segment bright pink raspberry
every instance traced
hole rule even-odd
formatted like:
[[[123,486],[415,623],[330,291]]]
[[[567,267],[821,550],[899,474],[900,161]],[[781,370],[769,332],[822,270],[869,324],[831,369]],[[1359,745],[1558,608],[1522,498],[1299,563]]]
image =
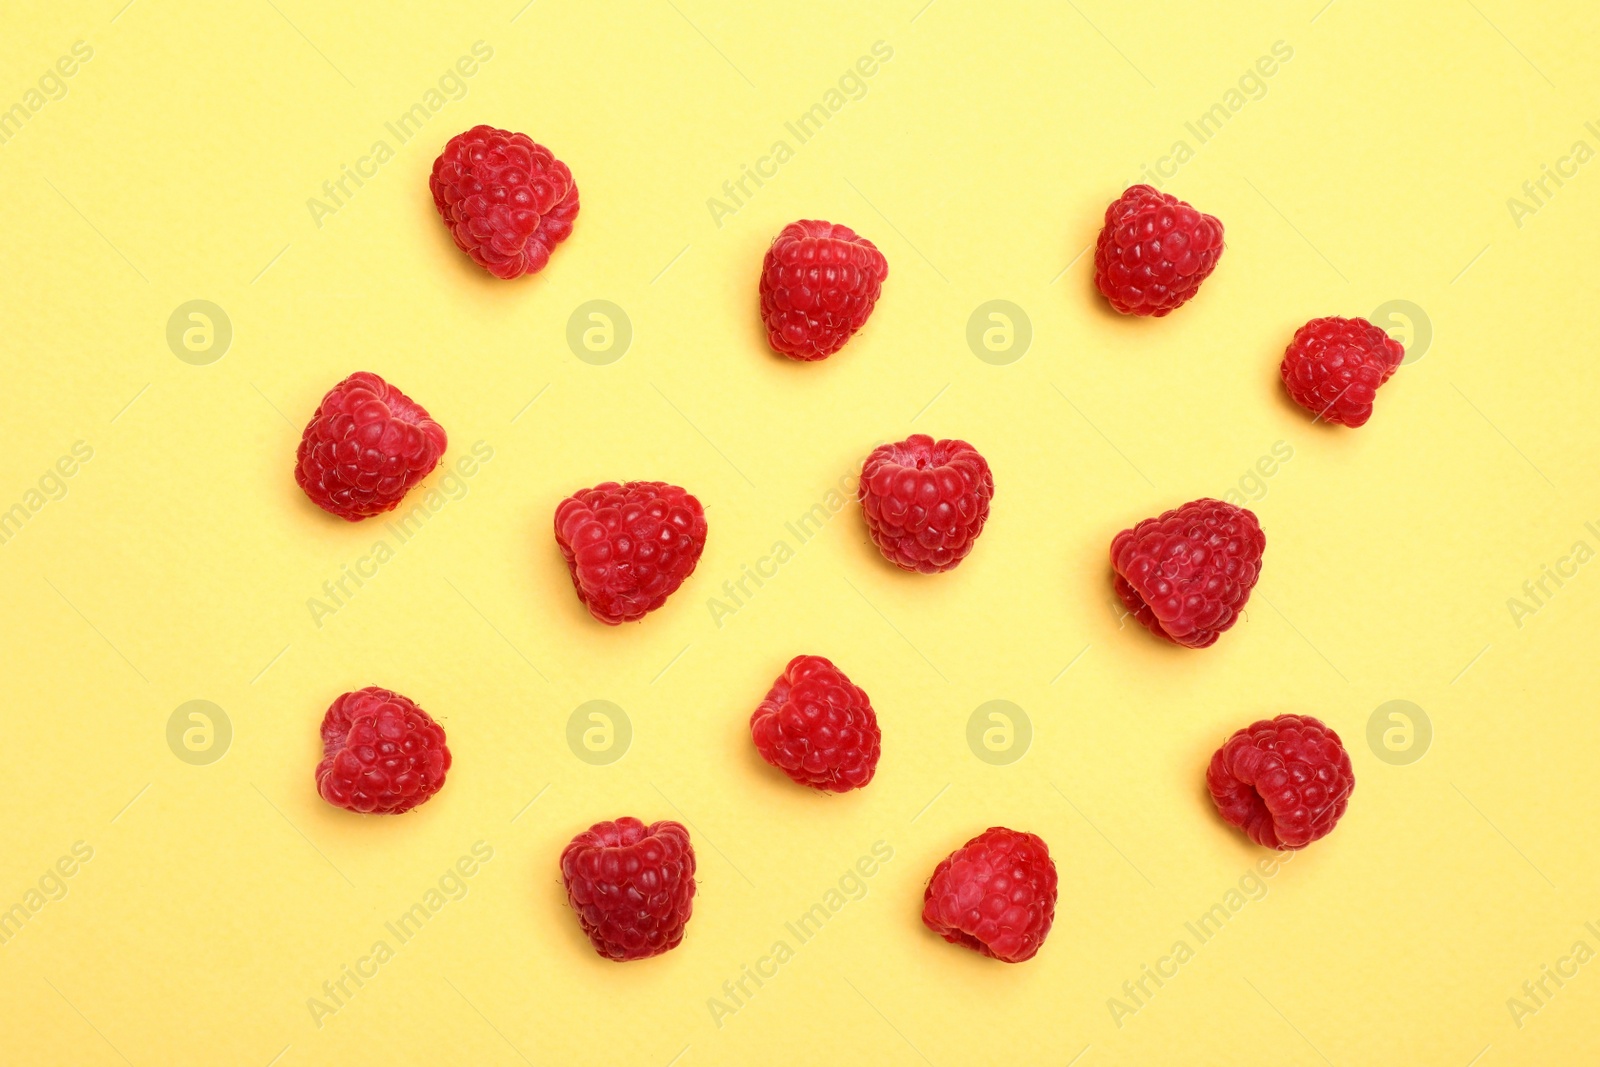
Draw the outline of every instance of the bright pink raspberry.
[[[616,961],[640,960],[666,952],[680,945],[694,906],[696,859],[687,828],[675,821],[659,821],[648,826],[636,818],[628,817],[598,823],[575,836],[562,852],[560,866],[568,900],[597,954]]]
[[[799,656],[792,659],[753,714],[750,723],[753,740],[763,760],[783,771],[794,782],[827,792],[842,792],[866,786],[873,778],[880,754],[881,736],[877,718],[868,696],[828,659],[818,656]]]
[[[1119,533],[1110,546],[1115,591],[1132,615],[1151,633],[1171,642],[1193,648],[1206,648],[1237,621],[1259,576],[1265,545],[1264,535],[1253,512],[1215,499],[1200,499],[1171,510]]]
[[[1216,265],[1224,247],[1222,222],[1174,197],[1143,184],[1132,186],[1108,206],[1095,251],[1095,284],[1114,309],[1123,314],[1162,317],[1192,299]]]
[[[1058,875],[1046,844],[1036,835],[994,826],[966,843],[938,864],[925,891],[923,923],[946,940],[1003,962],[1018,963],[1032,958],[1039,950],[1052,927],[1057,897]]]
[[[357,372],[334,386],[323,398],[305,430],[297,452],[295,480],[311,500],[326,511],[352,522],[392,510],[404,496],[434,469],[447,446],[446,432],[421,406],[373,372]]]
[[[905,570],[931,574],[953,569],[970,553],[988,518],[994,490],[994,478],[986,461],[970,444],[961,440],[936,440],[919,433],[897,443],[880,446],[864,462],[858,492],[872,539],[886,559]]]
[[[1325,317],[1311,320],[1299,329],[1287,349],[1279,370],[1282,380],[1293,401],[1322,420],[1354,428],[1364,425],[1371,416],[1377,389],[1393,375],[1404,358],[1404,347],[1378,327],[1360,318]]]
[[[320,729],[325,751],[315,773],[319,793],[328,803],[354,812],[388,814],[404,813],[428,800],[441,789],[452,760],[443,729],[408,697],[380,687],[369,687],[339,696],[327,711]]]
[[[875,305],[888,272],[886,259],[873,243],[848,227],[815,220],[804,220],[786,225],[765,254],[759,286],[760,308],[772,349],[798,361],[820,361],[838,350],[864,325]]]
[[[1240,729],[1214,754],[1207,772],[1207,786],[1223,820],[1243,830],[1258,845],[1281,850],[1297,850],[1329,834],[1345,812],[1355,785],[1351,761],[1340,739],[1332,729],[1313,717],[1285,714]]]
[[[506,280],[543,270],[554,248],[571,234],[579,206],[578,191],[569,168],[544,147],[522,134],[479,125],[451,139],[435,162],[429,184],[436,206],[458,247],[491,274]]]
[[[662,482],[633,481],[625,483],[608,482],[573,494],[559,505],[554,518],[555,535],[580,600],[595,618],[610,625],[639,620],[662,605],[694,571],[705,545],[708,525],[700,502],[682,488]]]

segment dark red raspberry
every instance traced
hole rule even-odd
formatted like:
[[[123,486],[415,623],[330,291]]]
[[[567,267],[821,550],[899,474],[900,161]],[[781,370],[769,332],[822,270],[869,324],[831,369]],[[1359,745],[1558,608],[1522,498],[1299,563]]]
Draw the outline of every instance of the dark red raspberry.
[[[1132,615],[1152,633],[1182,646],[1206,648],[1235,623],[1259,577],[1266,539],[1253,512],[1215,499],[1200,499],[1168,511],[1118,534],[1110,545],[1115,590]]]
[[[759,288],[761,312],[773,350],[799,361],[820,361],[838,350],[865,324],[877,300],[888,271],[886,259],[874,244],[846,226],[806,219],[787,225],[766,251]]]
[[[951,570],[967,556],[987,521],[995,483],[987,462],[969,443],[959,440],[936,440],[920,433],[897,443],[880,446],[869,455],[863,467],[858,492],[872,539],[888,561],[905,570],[934,573]]]
[[[675,821],[659,821],[648,826],[636,818],[626,817],[613,821],[600,822],[574,837],[561,854],[561,869],[568,900],[597,953],[616,962],[643,959],[668,951],[680,945],[693,910],[695,855],[687,829]]]
[[[392,510],[408,492],[434,469],[447,446],[446,433],[421,406],[373,372],[358,372],[343,380],[323,397],[299,444],[295,474],[297,483],[318,507],[352,522]]]
[[[579,209],[579,195],[569,168],[544,147],[522,134],[479,125],[451,139],[435,162],[429,184],[435,203],[459,248],[490,273],[505,280],[542,271],[555,247],[570,235]]]
[[[1279,372],[1293,402],[1322,419],[1350,427],[1361,427],[1370,418],[1377,389],[1393,375],[1404,357],[1404,347],[1378,327],[1360,318],[1325,317],[1311,320],[1299,329],[1287,348]]]
[[[1281,850],[1296,850],[1329,834],[1344,813],[1355,785],[1351,761],[1337,733],[1313,717],[1288,714],[1255,723],[1234,733],[1212,758],[1207,773],[1207,786],[1223,820],[1242,829],[1258,845]]]
[[[610,625],[639,620],[662,605],[694,571],[706,542],[707,524],[701,502],[681,488],[663,482],[635,481],[624,483],[609,482],[574,493],[557,508],[554,520],[556,538],[569,569],[579,598],[595,618]]]
[[[1044,841],[1032,834],[994,826],[953,852],[937,866],[925,891],[923,924],[949,942],[963,945],[991,958],[1010,963],[1025,962],[1038,952],[1052,927],[1057,897],[1057,871]]]
[[[1095,284],[1114,309],[1124,314],[1163,317],[1193,298],[1216,265],[1224,247],[1224,227],[1219,220],[1170,195],[1142,184],[1133,186],[1108,206],[1095,253]]]
[[[877,718],[867,695],[828,659],[818,656],[799,656],[792,659],[753,714],[750,723],[753,740],[762,758],[799,784],[827,792],[842,792],[866,786],[873,778],[880,754],[881,736]]]
[[[328,802],[340,808],[363,813],[396,814],[406,812],[428,800],[441,789],[452,761],[443,729],[413,701],[386,688],[369,687],[340,695],[329,708],[320,727],[325,752],[315,771],[319,794]]]

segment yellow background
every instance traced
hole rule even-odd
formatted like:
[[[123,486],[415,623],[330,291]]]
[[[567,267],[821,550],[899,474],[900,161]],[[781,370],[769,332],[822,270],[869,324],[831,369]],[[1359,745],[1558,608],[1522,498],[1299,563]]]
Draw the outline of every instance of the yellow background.
[[[1594,625],[1600,620],[1600,566],[1581,567],[1519,626],[1506,602],[1581,541],[1600,548],[1593,303],[1600,250],[1600,163],[1588,163],[1518,220],[1506,205],[1600,121],[1600,14],[1580,2],[1305,0],[1205,5],[929,3],[791,5],[675,0],[363,4],[77,0],[8,8],[0,38],[0,108],[19,102],[78,40],[94,53],[0,150],[5,388],[0,391],[0,507],[19,503],[79,440],[94,453],[0,550],[7,611],[1,908],[20,902],[80,840],[94,854],[0,951],[0,1060],[28,1064],[626,1063],[1579,1064],[1600,1060],[1600,962],[1589,962],[1530,1015],[1506,1004],[1599,926]],[[306,603],[386,532],[319,513],[290,477],[297,437],[325,389],[358,368],[383,373],[448,428],[452,464],[482,440],[494,455],[343,607],[316,625]],[[707,604],[883,441],[915,432],[972,440],[997,475],[993,517],[971,558],[939,578],[901,575],[876,556],[852,503],[718,627]],[[1267,855],[1217,819],[1202,789],[1205,760],[1233,728],[1288,710],[1325,718],[1350,747],[1359,785],[1338,831],[1285,866],[1204,946],[1184,931]],[[1243,484],[1268,535],[1264,574],[1244,621],[1204,653],[1166,647],[1116,617],[1105,562],[1110,537],[1141,517]],[[1164,185],[1226,223],[1228,250],[1196,301],[1165,320],[1120,319],[1092,292],[1090,244],[1106,205],[1282,41],[1294,54]],[[669,479],[705,501],[711,538],[693,579],[643,625],[603,628],[578,606],[549,528],[564,493],[610,478]],[[583,196],[575,233],[537,278],[500,283],[452,248],[425,183],[447,137],[480,122],[526,131],[571,166]],[[622,967],[589,950],[557,884],[558,850],[591,821],[626,814],[687,821],[698,849],[700,896],[682,949]],[[891,273],[868,327],[826,364],[794,365],[768,353],[755,308],[760,256],[784,223],[814,216],[853,225],[886,251]],[[1056,928],[1034,962],[1005,967],[935,939],[919,922],[922,885],[940,857],[992,823],[1040,833],[1062,872]],[[312,787],[320,716],[337,693],[372,683],[406,692],[443,722],[456,760],[443,793],[413,815],[363,819],[324,805]],[[840,798],[807,795],[758,762],[746,718],[787,659],[804,651],[832,656],[874,699],[885,752],[872,787]],[[1364,315],[1394,299],[1423,309],[1433,343],[1386,386],[1365,429],[1315,426],[1282,396],[1275,365],[1294,327],[1317,314]],[[308,1005],[481,840],[494,856],[320,1028]],[[881,40],[893,58],[720,227],[707,206]],[[632,749],[609,767],[582,763],[566,745],[568,715],[587,700],[615,701],[631,718]],[[594,298],[625,308],[635,336],[621,361],[595,367],[567,347],[568,316]],[[197,297],[226,309],[234,340],[220,361],[190,366],[165,341],[172,310]],[[1424,708],[1436,736],[1420,762],[1383,763],[1366,741],[1373,709],[1399,698]],[[974,708],[1011,700],[1032,720],[1032,750],[1005,767],[979,761],[965,739]],[[991,298],[1024,308],[1034,340],[1019,362],[990,366],[965,341],[969,315]],[[222,707],[234,733],[223,759],[194,767],[167,746],[173,709],[198,698]],[[894,855],[806,945],[784,931],[881,840]],[[407,145],[385,130],[481,40],[494,53]],[[707,1003],[782,938],[796,955],[718,1027]],[[1196,954],[1120,1027],[1108,1003],[1183,937]],[[319,227],[306,203],[383,138],[395,153]],[[1281,441],[1294,455],[1257,483],[1248,474]]]

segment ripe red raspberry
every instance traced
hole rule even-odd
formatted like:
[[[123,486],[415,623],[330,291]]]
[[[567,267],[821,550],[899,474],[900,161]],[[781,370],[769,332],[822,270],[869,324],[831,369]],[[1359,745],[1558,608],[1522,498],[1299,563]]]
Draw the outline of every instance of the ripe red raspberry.
[[[579,209],[579,195],[569,168],[544,147],[522,134],[479,125],[451,139],[434,163],[429,185],[437,208],[459,248],[490,273],[505,280],[542,271],[555,247],[570,235]]]
[[[1325,317],[1311,320],[1299,329],[1287,348],[1279,372],[1293,402],[1325,421],[1359,428],[1370,418],[1377,389],[1393,375],[1404,357],[1404,347],[1378,327],[1360,318]]]
[[[1296,850],[1329,834],[1344,813],[1355,784],[1351,762],[1338,734],[1314,717],[1287,714],[1255,723],[1234,733],[1212,758],[1207,774],[1207,786],[1222,818],[1230,824],[1243,829],[1255,844],[1281,850]]]
[[[886,259],[874,244],[846,226],[808,219],[786,225],[765,254],[759,287],[761,312],[773,350],[799,361],[819,361],[837,351],[865,324],[877,300],[888,271]]]
[[[1057,898],[1057,871],[1044,841],[1032,834],[994,826],[953,852],[937,866],[925,891],[923,924],[949,942],[963,945],[991,958],[1010,963],[1024,962],[1037,954],[1052,926]]]
[[[638,818],[626,817],[613,821],[600,822],[574,837],[561,854],[561,869],[568,900],[597,953],[615,961],[630,961],[658,955],[680,945],[693,910],[695,855],[687,829],[675,821],[659,821],[646,827]]]
[[[756,748],[767,763],[782,770],[794,782],[827,792],[842,792],[866,786],[873,778],[880,754],[881,736],[877,718],[867,695],[828,659],[818,656],[799,656],[792,659],[753,714],[749,725]]]
[[[441,789],[452,762],[444,731],[425,711],[406,697],[381,687],[369,687],[340,695],[329,708],[320,727],[325,752],[315,771],[319,794],[329,803],[354,812],[394,814],[406,812],[428,800]]]
[[[352,522],[392,510],[408,492],[434,469],[447,446],[446,433],[421,406],[374,373],[358,372],[341,381],[323,397],[299,444],[295,476],[298,484],[318,507]]]
[[[1224,227],[1219,220],[1170,195],[1142,184],[1131,187],[1108,206],[1095,253],[1095,284],[1116,311],[1124,314],[1163,317],[1190,300],[1213,270],[1224,248]]]
[[[1253,512],[1215,499],[1200,499],[1168,511],[1118,534],[1110,545],[1115,591],[1133,616],[1152,633],[1182,646],[1206,648],[1235,623],[1259,577],[1266,539]]]
[[[880,446],[871,453],[863,465],[858,492],[872,539],[888,561],[905,570],[933,573],[954,569],[971,550],[988,519],[995,483],[987,462],[969,443],[959,440],[936,440],[921,433],[897,443]]]
[[[701,502],[681,488],[662,482],[633,481],[621,484],[612,481],[573,494],[559,505],[554,518],[555,536],[569,568],[578,597],[596,619],[611,625],[638,620],[662,605],[694,571],[706,542],[707,524]]]

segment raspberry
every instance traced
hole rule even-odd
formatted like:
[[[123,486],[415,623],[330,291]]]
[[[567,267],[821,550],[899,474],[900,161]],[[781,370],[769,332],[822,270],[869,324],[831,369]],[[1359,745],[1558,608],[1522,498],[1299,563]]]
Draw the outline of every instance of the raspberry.
[[[935,573],[953,569],[969,553],[987,521],[995,484],[988,463],[969,443],[959,440],[935,440],[920,433],[897,443],[880,446],[869,455],[863,466],[858,492],[872,539],[886,559],[904,570]]]
[[[786,225],[765,254],[759,287],[761,313],[772,349],[797,361],[819,361],[837,351],[863,326],[872,311],[888,273],[887,261],[875,245],[846,226],[808,219]]]
[[[707,524],[701,502],[681,488],[662,482],[633,481],[621,484],[612,481],[573,494],[559,505],[554,518],[555,535],[571,574],[578,597],[594,617],[610,625],[639,620],[663,604],[693,572],[706,542]]]
[[[451,139],[434,163],[429,185],[437,208],[458,247],[488,272],[504,280],[542,271],[556,245],[569,237],[579,208],[579,194],[568,167],[526,135],[479,125]]]
[[[325,510],[352,522],[392,510],[407,493],[434,469],[447,446],[446,433],[423,408],[373,372],[357,372],[336,385],[323,398],[305,430],[297,452],[296,481],[314,503]]]
[[[1297,850],[1329,834],[1344,813],[1355,784],[1351,761],[1337,733],[1313,717],[1287,714],[1255,723],[1234,733],[1212,758],[1207,773],[1207,786],[1223,820],[1242,829],[1257,845],[1282,850]]]
[[[1287,348],[1279,372],[1293,402],[1320,418],[1354,428],[1364,425],[1370,417],[1377,389],[1393,375],[1404,357],[1404,347],[1378,327],[1360,318],[1325,317],[1311,320],[1299,329]]]
[[[1095,253],[1095,284],[1114,309],[1123,314],[1163,317],[1190,300],[1213,270],[1224,248],[1224,227],[1219,220],[1170,195],[1142,184],[1131,187],[1108,206]]]
[[[674,821],[660,821],[648,826],[636,818],[628,817],[599,823],[574,837],[561,854],[561,869],[568,900],[597,953],[616,962],[643,959],[669,951],[681,943],[694,906],[696,857],[686,827]]]
[[[827,792],[842,792],[866,786],[873,778],[880,753],[881,735],[877,718],[867,695],[828,659],[818,656],[799,656],[792,659],[753,714],[750,723],[753,740],[762,758],[799,784]]]
[[[991,958],[1010,963],[1024,962],[1037,954],[1052,926],[1057,898],[1057,871],[1044,841],[1032,834],[994,826],[953,852],[937,866],[925,891],[923,924],[949,942],[963,945]]]
[[[452,762],[444,731],[425,711],[406,697],[381,687],[369,687],[340,695],[329,708],[321,726],[324,754],[315,771],[319,794],[329,803],[347,810],[364,813],[399,814],[418,806],[440,791]]]
[[[1168,511],[1118,534],[1110,545],[1115,591],[1133,616],[1152,633],[1182,646],[1206,648],[1235,623],[1259,576],[1266,539],[1253,512],[1215,499],[1200,499]]]

